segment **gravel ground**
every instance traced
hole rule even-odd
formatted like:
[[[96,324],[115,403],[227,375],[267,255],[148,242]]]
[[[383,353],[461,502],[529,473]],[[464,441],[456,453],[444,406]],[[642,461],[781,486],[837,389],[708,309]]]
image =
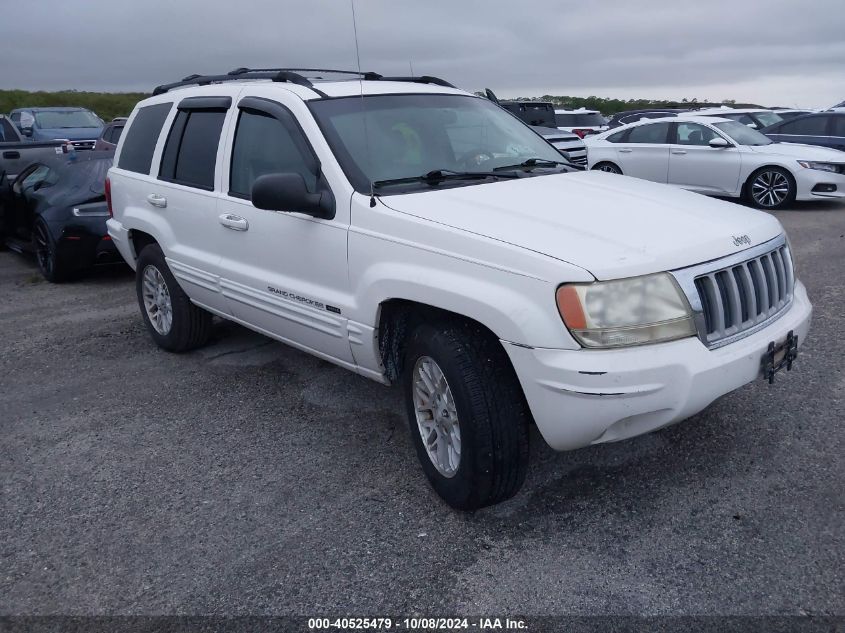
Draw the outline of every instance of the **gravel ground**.
[[[791,235],[799,272],[815,305],[814,327],[793,372],[780,374],[772,387],[759,380],[721,399],[703,413],[672,428],[626,442],[565,453],[552,453],[534,432],[531,469],[521,494],[507,503],[472,514],[454,513],[431,492],[417,464],[397,393],[232,324],[219,323],[210,346],[190,354],[174,355],[157,350],[144,330],[135,301],[132,276],[124,270],[105,271],[67,285],[41,282],[34,263],[8,251],[0,252],[0,372],[0,479],[0,614],[440,614],[591,614],[844,615],[843,438],[845,378],[845,204],[805,205],[777,214]]]

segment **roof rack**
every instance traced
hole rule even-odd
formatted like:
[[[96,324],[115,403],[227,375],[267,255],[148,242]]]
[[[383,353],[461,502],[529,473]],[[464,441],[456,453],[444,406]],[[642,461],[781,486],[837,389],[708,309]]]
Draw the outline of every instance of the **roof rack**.
[[[416,77],[402,76],[388,77],[372,72],[362,72],[346,70],[302,68],[260,68],[256,69],[241,67],[233,70],[224,75],[206,75],[192,74],[177,82],[157,86],[153,92],[153,96],[163,94],[175,88],[191,85],[203,85],[248,79],[269,79],[274,82],[287,82],[308,87],[322,97],[328,97],[325,93],[314,87],[311,79],[324,79],[319,75],[328,74],[353,75],[365,81],[389,81],[422,83],[454,88],[452,84],[442,79],[431,76],[420,76]],[[311,74],[310,78],[304,74]]]

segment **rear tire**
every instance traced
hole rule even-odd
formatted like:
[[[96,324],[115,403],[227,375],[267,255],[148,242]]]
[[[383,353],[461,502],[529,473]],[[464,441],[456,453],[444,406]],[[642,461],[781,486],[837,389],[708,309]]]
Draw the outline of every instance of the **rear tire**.
[[[136,292],[143,319],[155,343],[163,349],[174,352],[182,352],[197,348],[206,343],[211,333],[212,315],[193,304],[179,285],[166,263],[163,253],[157,244],[150,244],[143,248],[137,261],[136,272]]]
[[[461,510],[473,510],[503,501],[515,495],[523,484],[527,472],[529,451],[528,426],[530,415],[523,393],[509,359],[498,340],[478,325],[447,321],[438,325],[422,324],[411,335],[405,353],[401,383],[404,390],[411,434],[422,467],[433,488],[452,507]],[[437,461],[443,441],[451,450],[442,452],[450,459]],[[432,376],[443,378],[437,389],[429,388]],[[458,438],[444,439],[455,424],[458,428]]]
[[[606,161],[598,163],[592,167],[592,170],[602,171],[607,173],[611,173],[621,175],[623,170],[614,163]]]
[[[44,278],[51,283],[60,283],[65,281],[70,277],[70,272],[67,267],[58,256],[56,243],[44,219],[39,218],[35,223],[33,230],[33,240],[38,268]]]
[[[768,210],[776,210],[781,209],[793,203],[796,197],[797,189],[795,179],[789,171],[781,167],[769,166],[757,170],[748,178],[744,190],[744,196],[746,201],[757,208]]]

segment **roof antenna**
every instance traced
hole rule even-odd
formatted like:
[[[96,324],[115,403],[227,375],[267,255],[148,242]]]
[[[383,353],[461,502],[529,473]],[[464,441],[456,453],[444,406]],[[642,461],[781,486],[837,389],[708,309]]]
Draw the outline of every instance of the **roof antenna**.
[[[368,165],[372,170],[372,164],[366,115],[363,82],[363,76],[361,72],[360,56],[357,32],[357,26],[354,0],[350,0],[352,12],[353,28],[355,42],[357,65],[358,70],[363,122],[363,127],[365,138],[365,145]],[[372,179],[369,179],[370,189],[370,200],[369,205],[371,208],[376,206],[376,200],[374,194],[374,187]]]
[[[413,67],[411,60],[409,60],[409,64],[410,72],[412,78],[415,77]]]

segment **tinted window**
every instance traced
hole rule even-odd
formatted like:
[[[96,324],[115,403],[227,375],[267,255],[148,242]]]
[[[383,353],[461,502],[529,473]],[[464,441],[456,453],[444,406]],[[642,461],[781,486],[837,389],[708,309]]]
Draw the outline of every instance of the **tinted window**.
[[[165,120],[172,106],[172,102],[140,108],[132,124],[123,144],[118,164],[119,168],[139,173],[148,174],[150,170],[153,155],[157,141]]]
[[[684,145],[692,145],[707,146],[711,140],[719,136],[714,131],[706,126],[695,123],[683,122],[679,122],[677,126],[676,141],[674,143]]]
[[[0,141],[12,142],[18,140],[18,136],[14,127],[9,121],[5,119],[0,119]]]
[[[555,116],[556,123],[558,127],[577,127],[581,126],[588,127],[600,127],[606,124],[600,113],[556,113]]]
[[[824,116],[810,116],[789,121],[780,126],[777,131],[778,134],[805,135],[826,135],[827,122],[830,117]]]
[[[111,129],[108,136],[107,140],[113,144],[117,144],[120,138],[124,128],[123,124],[121,126],[116,126]]]
[[[307,166],[314,158],[304,156],[304,141],[301,137],[295,140],[285,125],[277,119],[271,116],[249,111],[242,111],[239,118],[232,155],[230,174],[230,194],[251,198],[251,187],[258,176],[273,173],[298,173],[302,175],[309,191],[316,191],[316,175]]]
[[[628,130],[624,130],[619,132],[612,134],[606,138],[607,141],[614,143],[622,141],[623,137],[627,134]]]
[[[670,123],[655,123],[642,125],[631,129],[627,142],[632,143],[654,143],[658,144],[667,142],[667,136]]]
[[[841,136],[845,137],[845,116],[837,116],[833,117],[834,121],[832,135],[837,136]]]
[[[162,159],[160,178],[166,180],[213,191],[216,160],[219,141],[226,112],[222,110],[180,110],[169,133]]]

